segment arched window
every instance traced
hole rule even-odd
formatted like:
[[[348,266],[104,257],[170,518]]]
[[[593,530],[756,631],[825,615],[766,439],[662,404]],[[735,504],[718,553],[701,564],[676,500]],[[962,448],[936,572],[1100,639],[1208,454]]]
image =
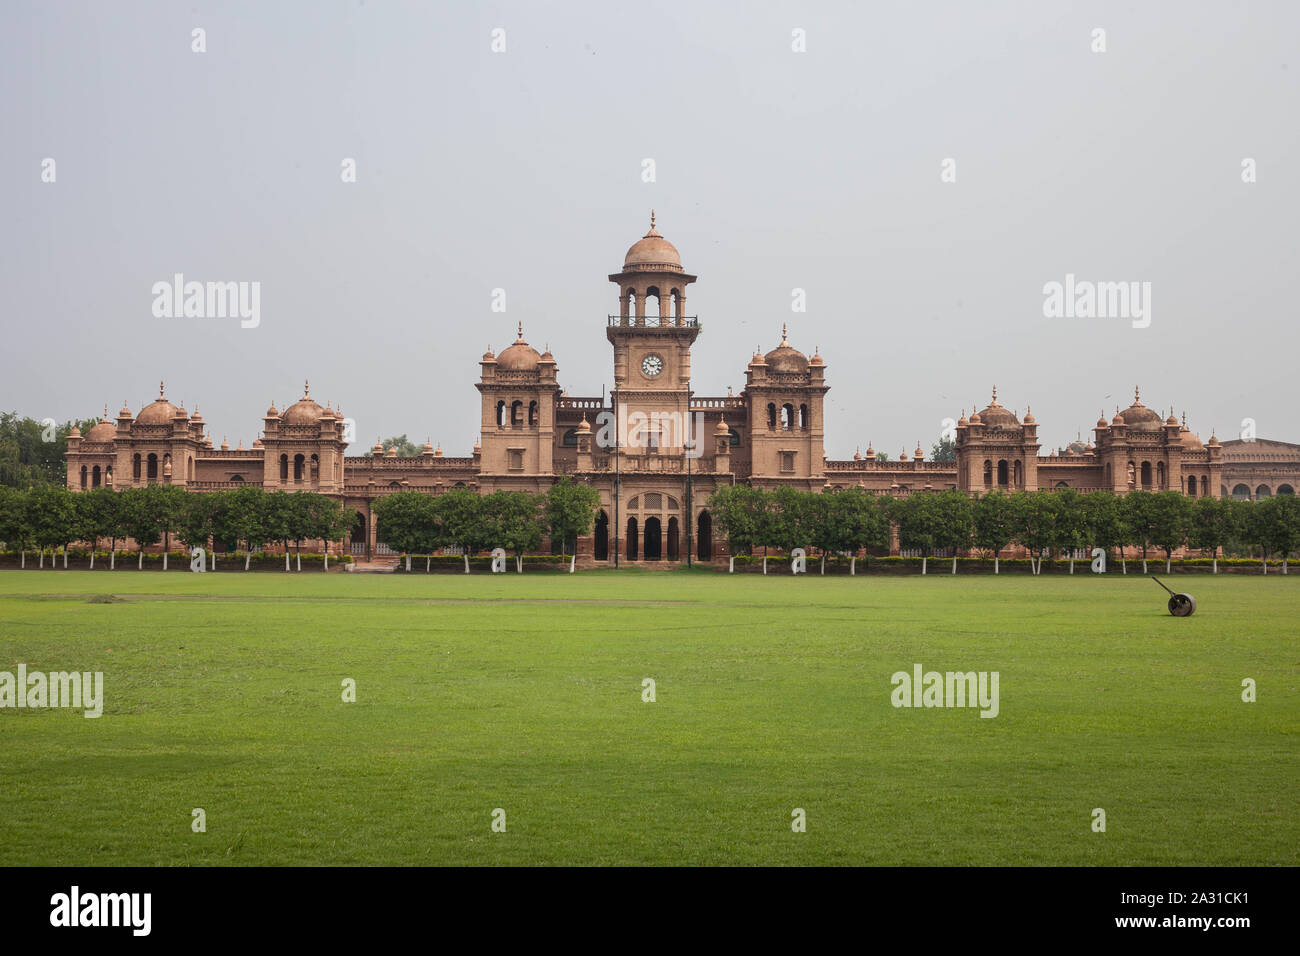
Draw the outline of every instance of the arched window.
[[[531,427],[538,424],[538,415],[539,407],[537,401],[530,401],[528,408],[528,425]]]
[[[1256,487],[1255,496],[1257,500],[1271,497],[1271,491],[1267,485],[1262,484]]]
[[[513,427],[521,426],[523,423],[523,403],[519,400],[515,400],[511,405],[511,415],[510,422]]]
[[[983,480],[985,487],[990,487],[993,482],[992,464],[991,460],[985,460],[983,466]]]
[[[648,561],[659,561],[662,556],[662,534],[660,518],[651,516],[646,519],[644,530],[644,558]]]
[[[997,464],[997,484],[1001,487],[1006,487],[1009,483],[1009,471],[1008,462],[1004,459],[1000,459]]]
[[[1112,465],[1108,462],[1105,466],[1105,488],[1112,488]]]
[[[281,454],[279,461],[279,477],[282,482],[286,482],[288,479],[288,458],[287,454]]]
[[[502,400],[497,402],[496,409],[496,422],[497,426],[502,428],[507,425],[506,412],[506,403]]]
[[[1013,464],[1013,481],[1014,487],[1018,489],[1024,486],[1023,463],[1019,460],[1015,460]]]
[[[775,403],[769,403],[767,407],[768,417],[768,425],[769,429],[775,429],[777,425],[777,411]]]
[[[569,428],[564,433],[562,437],[562,446],[567,447],[576,447],[578,443],[576,428]]]
[[[1068,482],[1064,481],[1058,481],[1054,487],[1060,489],[1069,488]]]
[[[799,428],[805,431],[808,427],[808,408],[806,404],[801,404],[799,408]]]
[[[1281,496],[1284,495],[1294,495],[1294,489],[1292,485],[1288,484],[1281,484],[1277,490],[1277,495]]]
[[[678,520],[675,516],[669,518],[667,530],[667,559],[671,561],[679,560],[679,529]]]
[[[627,550],[627,558],[630,562],[638,560],[638,523],[636,517],[629,517],[627,524],[626,546]]]
[[[302,482],[304,475],[304,465],[305,457],[301,453],[294,456],[293,465],[293,474],[295,482]]]
[[[230,481],[233,483],[244,483],[244,478],[239,474],[235,474],[231,476]]]
[[[1233,488],[1232,495],[1233,498],[1239,500],[1250,500],[1250,490],[1248,486],[1244,484],[1238,484]]]
[[[657,287],[651,286],[646,289],[645,296],[645,300],[644,313],[647,319],[653,319],[653,324],[657,324],[658,319],[661,314],[660,293]]]
[[[1148,461],[1143,461],[1141,467],[1141,484],[1143,488],[1149,490],[1152,486],[1152,474],[1151,463]]]
[[[741,443],[741,437],[738,431],[734,428],[729,428],[728,433],[728,441],[730,446],[735,447],[739,446]]]
[[[628,287],[620,301],[620,313],[622,318],[626,319],[635,317],[636,313],[636,295],[634,289]]]
[[[711,514],[706,510],[702,510],[699,515],[697,522],[697,557],[703,561],[710,561],[712,552],[711,542],[712,536],[712,527]]]
[[[147,458],[146,465],[146,476],[148,480],[156,480],[158,476],[158,459],[156,454],[150,453]]]
[[[795,413],[793,405],[789,402],[781,406],[781,426],[783,430],[793,430],[795,419]]]
[[[133,455],[132,464],[133,465],[132,474],[133,480],[138,481],[141,477],[141,455],[137,453]]]
[[[83,490],[87,488],[88,480],[88,471],[87,467],[83,465],[80,470],[80,486]]]
[[[1157,490],[1165,490],[1166,484],[1165,465],[1163,461],[1156,463],[1156,486]]]
[[[101,484],[101,469],[99,465],[93,466],[92,475],[92,488],[99,488]]]
[[[1190,497],[1196,497],[1197,482],[1195,476],[1191,476],[1183,479],[1185,487],[1182,491]]]
[[[1200,480],[1201,484],[1201,497],[1206,497],[1209,493],[1208,476],[1202,476]]]
[[[595,523],[594,540],[594,559],[598,561],[607,561],[609,556],[609,518],[605,511],[601,509]]]

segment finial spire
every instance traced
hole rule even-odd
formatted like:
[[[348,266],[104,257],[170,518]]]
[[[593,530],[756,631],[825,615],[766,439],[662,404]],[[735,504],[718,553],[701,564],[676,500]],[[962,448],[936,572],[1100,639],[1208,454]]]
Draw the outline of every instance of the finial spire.
[[[655,228],[655,222],[656,218],[655,214],[655,210],[652,208],[650,220],[650,228],[653,229]]]
[[[1185,429],[1187,426],[1187,414],[1185,409],[1182,414],[1182,424]]]
[[[787,339],[787,324],[783,322],[782,331],[782,343],[786,343]]]
[[[991,404],[996,405],[997,403],[997,386],[993,384],[992,389],[992,397]]]
[[[309,397],[309,380],[305,378],[304,383],[304,397]]]
[[[1139,387],[1135,385],[1135,395],[1134,404],[1140,404],[1140,391]]]
[[[160,386],[159,399],[163,398],[165,393],[164,390],[164,382],[160,378]]]
[[[520,320],[517,325],[517,329],[518,339],[522,342],[522,321]]]

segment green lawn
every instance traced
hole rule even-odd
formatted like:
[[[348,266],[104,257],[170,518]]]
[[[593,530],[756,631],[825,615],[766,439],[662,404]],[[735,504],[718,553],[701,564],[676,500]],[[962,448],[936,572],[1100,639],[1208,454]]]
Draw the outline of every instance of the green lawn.
[[[1170,618],[1161,589],[1138,576],[806,578],[634,571],[490,576],[30,571],[0,571],[0,669],[104,671],[107,698],[99,720],[68,710],[0,709],[0,864],[139,865],[320,864],[1300,864],[1297,619],[1300,577],[1179,576],[1200,603],[1194,618]],[[889,676],[919,663],[927,669],[1000,672],[1000,716],[982,720],[974,709],[894,709]],[[1258,681],[1258,703],[1241,702],[1242,678]],[[191,832],[191,809],[206,809],[207,833]],[[807,833],[791,832],[794,807],[807,811]],[[357,681],[357,703],[341,701],[342,679]],[[1091,832],[1091,811],[1106,810],[1107,833]],[[657,702],[641,702],[644,677],[657,681]],[[493,808],[506,810],[506,833],[491,832]],[[124,597],[122,603],[89,603],[103,591]]]

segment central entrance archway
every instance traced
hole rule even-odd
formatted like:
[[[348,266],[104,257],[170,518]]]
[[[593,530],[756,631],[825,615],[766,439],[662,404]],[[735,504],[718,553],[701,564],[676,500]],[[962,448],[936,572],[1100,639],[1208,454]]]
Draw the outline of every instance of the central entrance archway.
[[[609,518],[605,511],[601,510],[595,523],[594,542],[594,559],[598,561],[607,561],[609,556]]]

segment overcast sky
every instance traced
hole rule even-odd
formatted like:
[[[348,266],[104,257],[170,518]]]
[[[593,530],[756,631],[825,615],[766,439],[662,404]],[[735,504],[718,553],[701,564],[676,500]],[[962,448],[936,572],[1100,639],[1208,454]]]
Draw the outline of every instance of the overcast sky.
[[[1295,420],[1300,172],[1300,3],[1071,3],[1055,2],[639,3],[23,2],[0,4],[0,277],[4,314],[0,406],[40,418],[84,417],[152,400],[163,377],[171,400],[201,409],[216,443],[254,440],[267,405],[295,401],[303,383],[358,421],[357,454],[381,435],[431,436],[450,455],[468,455],[479,431],[478,358],[513,341],[516,321],[539,350],[549,343],[569,395],[598,395],[613,375],[604,317],[618,307],[610,275],[646,228],[650,208],[694,275],[687,308],[705,323],[692,360],[697,395],[739,393],[753,348],[773,349],[786,322],[792,345],[827,360],[826,454],[844,459],[869,442],[891,455],[936,441],[944,418],[986,403],[995,383],[1003,405],[1035,413],[1045,454],[1130,402],[1137,383],[1148,406],[1186,411],[1193,431],[1233,438],[1249,416],[1262,436],[1300,442]],[[244,329],[237,318],[155,318],[152,286],[178,273],[191,280],[261,282],[260,326]],[[1077,280],[1151,282],[1150,327],[1122,318],[1045,318],[1044,284]],[[356,159],[356,183],[342,182],[343,159]],[[806,312],[791,311],[794,288],[806,290]],[[206,53],[192,52],[194,28],[206,31]],[[491,311],[495,288],[506,290],[506,312]],[[44,159],[55,159],[55,182],[41,182]],[[1243,183],[1244,159],[1254,160],[1257,182]],[[955,160],[956,182],[940,179],[946,158]],[[505,52],[492,52],[495,28],[504,29]]]

